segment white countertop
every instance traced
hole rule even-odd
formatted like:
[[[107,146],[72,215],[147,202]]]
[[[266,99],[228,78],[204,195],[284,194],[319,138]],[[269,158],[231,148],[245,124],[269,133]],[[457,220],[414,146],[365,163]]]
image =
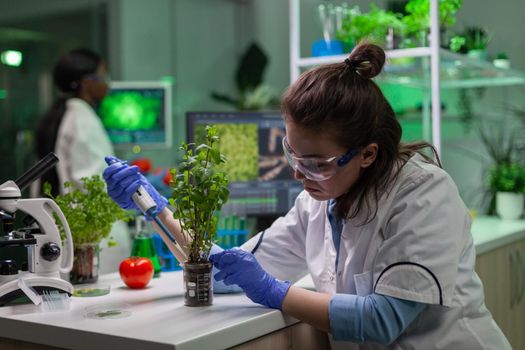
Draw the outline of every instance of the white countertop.
[[[521,239],[525,239],[525,220],[502,220],[496,217],[482,216],[474,219],[471,228],[472,233],[477,255],[482,254],[494,249]]]
[[[276,310],[268,309],[253,303],[243,294],[225,295],[214,295],[213,305],[208,307],[188,307],[184,306],[181,272],[163,272],[160,278],[152,280],[146,289],[132,290],[125,287],[116,273],[99,277],[99,284],[111,284],[111,293],[104,296],[85,298],[72,297],[70,311],[52,312],[42,312],[34,305],[21,305],[0,308],[0,337],[10,338],[70,349],[124,349],[128,350],[141,349],[155,350],[159,349],[215,349],[231,347],[278,330],[298,322]],[[504,221],[491,217],[479,217],[473,221],[472,229],[477,255],[520,239],[525,238],[525,220],[515,221]],[[122,303],[121,307],[131,313],[129,317],[117,319],[91,319],[86,317],[89,308],[95,305],[104,306],[113,303]],[[311,280],[305,278],[299,283],[305,287],[311,287]]]
[[[213,305],[208,307],[190,307],[184,306],[182,283],[182,272],[163,272],[160,278],[153,279],[145,289],[135,290],[126,288],[117,273],[101,276],[98,284],[111,284],[111,291],[108,295],[96,297],[71,297],[70,311],[50,312],[41,312],[39,308],[33,305],[12,306],[0,308],[0,337],[5,337],[70,349],[124,349],[128,350],[141,349],[155,350],[159,349],[221,349],[237,345],[298,322],[279,311],[262,307],[250,301],[244,294],[224,295],[214,295]],[[132,313],[129,317],[117,319],[92,319],[86,317],[89,308],[95,305],[104,306],[113,303],[119,303],[121,308]]]

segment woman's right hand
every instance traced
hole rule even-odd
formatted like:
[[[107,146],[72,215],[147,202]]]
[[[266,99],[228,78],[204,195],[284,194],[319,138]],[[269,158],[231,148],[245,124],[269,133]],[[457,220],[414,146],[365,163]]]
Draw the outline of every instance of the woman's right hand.
[[[157,214],[167,206],[168,202],[166,198],[162,196],[140,172],[137,166],[130,166],[124,161],[112,156],[108,156],[104,159],[109,166],[103,171],[103,177],[107,185],[107,191],[110,197],[123,209],[134,209],[140,211],[134,202],[132,196],[137,190],[141,186],[145,189],[155,202],[157,206],[156,211]]]

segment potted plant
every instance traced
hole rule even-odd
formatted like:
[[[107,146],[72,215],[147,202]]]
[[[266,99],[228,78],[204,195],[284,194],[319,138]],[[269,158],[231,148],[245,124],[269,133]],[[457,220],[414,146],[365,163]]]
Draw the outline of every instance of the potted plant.
[[[347,51],[349,51],[360,41],[365,39],[371,41],[389,49],[394,48],[394,36],[402,36],[404,32],[404,25],[401,19],[401,15],[379,8],[371,3],[369,13],[361,13],[358,8],[354,8],[348,15],[343,18],[341,28],[337,33],[337,38],[343,42]]]
[[[402,18],[405,28],[407,37],[411,36],[415,38],[415,42],[412,42],[409,38],[407,41],[407,46],[427,46],[428,44],[427,38],[430,27],[430,0],[409,0],[405,7],[406,15]],[[456,14],[462,5],[462,0],[439,0],[439,22],[442,36],[445,34],[447,29],[453,26],[456,22]],[[446,42],[442,37],[442,42]]]
[[[100,245],[101,240],[109,236],[113,223],[119,220],[127,221],[130,217],[127,211],[120,208],[107,194],[104,181],[98,175],[82,178],[83,188],[77,188],[70,182],[65,182],[66,194],[52,196],[50,183],[44,184],[44,193],[55,201],[64,214],[70,227],[74,246],[74,263],[70,275],[70,282],[74,284],[96,282],[98,278],[98,265]],[[115,241],[109,240],[108,245],[113,246]],[[63,227],[58,223],[61,233],[63,234]]]
[[[510,69],[510,61],[506,53],[504,52],[499,52],[496,56],[493,61],[494,66],[498,68],[506,69]]]
[[[467,52],[467,56],[471,57],[476,59],[487,60],[487,46],[491,38],[485,29],[480,27],[473,26],[467,28],[464,33],[465,41],[465,48]]]
[[[464,47],[466,43],[466,39],[464,36],[460,35],[455,35],[450,38],[449,45],[450,50],[454,52],[461,52],[462,48]]]
[[[179,220],[182,230],[188,234],[191,239],[188,248],[189,252],[187,260],[183,264],[183,270],[185,293],[185,305],[192,306],[212,305],[213,293],[211,275],[212,265],[208,259],[209,252],[216,236],[217,218],[214,214],[218,211],[227,200],[229,194],[228,187],[228,180],[224,173],[217,170],[217,166],[225,162],[225,157],[217,148],[218,137],[216,127],[206,126],[206,135],[205,142],[197,146],[193,144],[182,143],[183,159],[178,168],[172,170],[172,183],[173,193],[170,202],[175,209],[174,218]]]
[[[490,189],[491,199],[489,209],[489,214],[497,214],[503,219],[516,219],[520,217],[523,211],[525,187],[525,167],[520,160],[520,148],[518,143],[515,139],[515,133],[500,127],[480,127],[480,138],[492,161],[492,165],[489,171],[489,175],[487,181]]]
[[[234,107],[239,110],[258,110],[272,108],[278,106],[279,102],[272,88],[263,82],[264,78],[264,73],[268,64],[268,57],[261,47],[255,43],[251,43],[242,56],[235,73],[235,82],[239,95],[238,97],[216,92],[211,92],[211,97],[216,101],[227,104]]]
[[[496,193],[496,213],[503,219],[507,219],[511,220],[520,218],[523,212],[525,197],[525,166],[511,162],[497,164],[491,168],[489,178],[490,189]]]

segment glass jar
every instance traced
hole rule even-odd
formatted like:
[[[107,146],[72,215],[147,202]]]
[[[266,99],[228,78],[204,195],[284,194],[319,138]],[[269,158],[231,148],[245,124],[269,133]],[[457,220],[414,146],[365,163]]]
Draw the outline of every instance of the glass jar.
[[[213,304],[213,298],[212,263],[208,262],[202,263],[189,263],[185,262],[183,265],[183,269],[185,304],[187,306],[207,306]]]
[[[74,248],[74,260],[73,267],[70,273],[70,281],[72,284],[91,283],[97,282],[99,271],[99,252],[100,248],[98,243],[87,243],[83,244],[77,245]]]

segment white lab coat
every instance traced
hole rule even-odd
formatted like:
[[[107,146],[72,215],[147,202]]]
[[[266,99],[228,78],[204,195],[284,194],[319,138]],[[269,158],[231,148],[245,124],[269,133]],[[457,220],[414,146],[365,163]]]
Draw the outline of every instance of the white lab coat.
[[[114,154],[114,149],[100,119],[90,105],[82,99],[72,98],[66,101],[66,110],[58,131],[55,147],[55,152],[59,159],[57,166],[58,179],[61,187],[60,192],[64,193],[63,183],[68,181],[81,186],[80,178],[99,174],[102,178],[102,174],[107,165],[103,157]],[[110,236],[119,243],[115,247],[107,248],[107,240],[101,242],[99,273],[117,272],[120,261],[129,255],[131,247],[131,241],[127,227],[124,222],[116,222],[113,227]]]
[[[357,344],[331,340],[333,349],[511,349],[509,344],[484,305],[483,287],[474,270],[475,254],[470,228],[470,217],[453,181],[442,169],[424,162],[420,156],[413,156],[403,168],[397,181],[391,185],[390,194],[380,198],[377,216],[370,223],[360,226],[362,216],[346,221],[342,231],[337,271],[335,267],[336,252],[332,238],[332,231],[327,215],[327,201],[315,201],[304,191],[298,196],[295,205],[285,217],[278,219],[265,233],[260,242],[261,233],[245,243],[242,248],[249,251],[259,243],[255,256],[264,268],[277,278],[295,281],[309,272],[318,291],[331,294],[341,293],[365,296],[374,293],[425,303],[429,305],[397,340],[387,347],[376,344]]]
[[[66,101],[66,111],[64,115],[58,131],[55,147],[55,151],[59,159],[57,166],[58,178],[62,187],[65,181],[72,182],[77,185],[81,185],[80,178],[87,177],[97,174],[101,176],[106,166],[104,157],[108,155],[114,155],[114,149],[104,128],[100,119],[90,105],[82,99],[76,98],[72,98]],[[63,186],[60,191],[63,192]]]

